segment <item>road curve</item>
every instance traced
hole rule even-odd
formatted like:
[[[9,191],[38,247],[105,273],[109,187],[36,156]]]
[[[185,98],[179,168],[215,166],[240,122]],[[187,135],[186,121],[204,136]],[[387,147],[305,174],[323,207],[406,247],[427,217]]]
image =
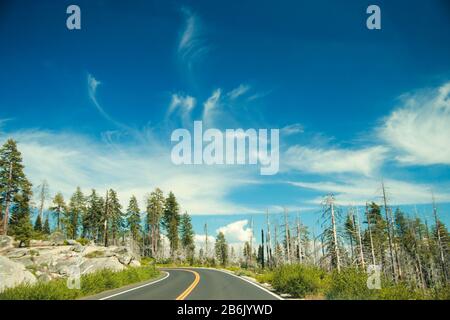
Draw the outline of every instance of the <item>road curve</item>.
[[[255,284],[234,275],[216,269],[200,268],[165,268],[161,270],[167,274],[164,277],[157,280],[136,286],[115,290],[114,292],[104,293],[91,298],[106,300],[213,300],[275,300],[280,298],[267,290]]]

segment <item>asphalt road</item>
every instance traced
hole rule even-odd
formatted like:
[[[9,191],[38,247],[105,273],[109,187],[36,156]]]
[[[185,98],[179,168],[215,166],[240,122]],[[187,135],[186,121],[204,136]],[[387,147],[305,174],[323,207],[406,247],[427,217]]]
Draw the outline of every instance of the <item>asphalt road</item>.
[[[90,298],[104,300],[275,300],[280,298],[256,284],[247,281],[241,278],[222,271],[211,269],[195,268],[171,269],[161,269],[164,273],[162,278],[135,286],[118,289],[111,292],[106,292]]]

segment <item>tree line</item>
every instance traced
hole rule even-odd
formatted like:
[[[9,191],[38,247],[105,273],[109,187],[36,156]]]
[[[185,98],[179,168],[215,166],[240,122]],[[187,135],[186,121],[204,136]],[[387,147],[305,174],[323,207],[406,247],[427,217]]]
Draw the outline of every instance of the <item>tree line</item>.
[[[381,275],[394,283],[405,282],[412,284],[421,289],[426,289],[446,285],[449,280],[449,261],[450,239],[448,230],[439,217],[437,208],[433,199],[432,204],[433,220],[431,224],[426,220],[421,219],[416,211],[414,215],[408,215],[399,208],[393,210],[388,204],[384,184],[382,184],[382,205],[371,201],[361,210],[357,207],[342,208],[337,205],[334,195],[329,195],[324,198],[321,216],[319,220],[322,232],[317,235],[301,222],[299,214],[293,222],[286,209],[283,215],[283,223],[271,226],[268,213],[266,227],[261,230],[261,242],[258,247],[252,250],[250,241],[246,243],[244,248],[245,266],[274,268],[282,265],[299,264],[316,266],[326,270],[340,272],[345,268],[356,268],[366,271],[369,265],[381,266]]]

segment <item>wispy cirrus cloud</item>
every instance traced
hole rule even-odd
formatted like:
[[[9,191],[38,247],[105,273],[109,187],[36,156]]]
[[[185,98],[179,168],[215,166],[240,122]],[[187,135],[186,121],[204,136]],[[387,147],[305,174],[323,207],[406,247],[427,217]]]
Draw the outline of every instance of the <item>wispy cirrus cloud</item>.
[[[358,149],[318,148],[296,145],[288,148],[283,155],[285,170],[297,170],[303,172],[321,174],[346,173],[352,173],[361,174],[365,176],[371,176],[380,168],[386,156],[387,150],[384,146],[378,146]]]
[[[291,181],[287,183],[301,188],[314,190],[322,192],[323,194],[332,193],[336,196],[337,204],[346,205],[352,204],[357,205],[363,205],[369,201],[380,202],[382,194],[381,185],[381,181],[376,179],[360,178],[348,178],[344,180],[334,181],[306,182],[302,181]],[[391,179],[385,179],[384,182],[386,187],[389,203],[393,205],[418,204],[429,204],[431,201],[431,193],[433,186],[421,183],[414,183]],[[437,202],[450,202],[450,192],[442,192],[438,190],[435,194]],[[311,200],[311,203],[321,204],[323,197],[318,197]],[[443,186],[442,190],[448,190],[450,185]]]
[[[296,124],[291,124],[281,128],[281,134],[286,136],[293,135],[304,132],[304,126],[298,123],[294,123]]]
[[[205,101],[203,107],[204,107],[203,114],[203,121],[208,125],[212,123],[214,115],[218,110],[220,98],[221,98],[222,91],[220,88],[215,90],[214,91],[210,97]]]
[[[0,132],[0,144],[10,137],[18,141],[18,147],[23,156],[26,174],[35,185],[46,178],[53,193],[61,190],[67,200],[79,185],[87,195],[93,187],[101,193],[110,187],[117,191],[122,205],[126,207],[131,196],[136,195],[141,202],[141,208],[144,208],[143,198],[157,186],[166,192],[173,191],[179,200],[182,209],[192,214],[226,214],[255,212],[249,208],[226,199],[235,188],[251,183],[251,178],[245,169],[237,167],[229,167],[179,166],[173,165],[170,159],[170,147],[162,141],[150,139],[143,143],[136,142],[132,144],[116,142],[105,142],[72,132],[56,132],[34,129],[9,132]]]
[[[240,85],[227,93],[227,97],[232,100],[234,100],[241,96],[245,94],[250,90],[250,86],[245,84],[240,84]]]
[[[205,36],[203,29],[202,23],[198,15],[189,8],[185,7],[180,8],[185,20],[184,23],[184,27],[180,37],[177,50],[178,55],[181,60],[187,63],[189,68],[192,67],[192,63],[197,59],[207,53],[210,49],[210,48],[206,41]]]
[[[398,162],[407,165],[428,165],[439,164],[450,165],[450,81],[438,88],[430,89],[410,94],[406,94],[401,97],[402,105],[384,119],[381,126],[376,130],[379,137],[394,150]]]

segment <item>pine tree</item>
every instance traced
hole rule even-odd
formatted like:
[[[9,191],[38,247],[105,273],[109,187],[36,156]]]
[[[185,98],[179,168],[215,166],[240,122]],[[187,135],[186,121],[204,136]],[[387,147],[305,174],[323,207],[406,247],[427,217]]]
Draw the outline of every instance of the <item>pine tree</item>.
[[[8,139],[4,144],[0,150],[0,194],[1,206],[0,217],[3,221],[1,228],[4,235],[8,233],[8,225],[10,218],[10,212],[15,196],[21,192],[32,192],[25,189],[29,187],[29,183],[24,174],[21,153],[18,151],[16,142],[12,139]]]
[[[179,239],[178,235],[179,221],[180,223],[179,205],[174,194],[170,192],[165,202],[164,213],[162,223],[167,232],[167,236],[169,240],[170,244],[170,252],[173,259],[178,248]]]
[[[42,230],[44,234],[49,235],[51,233],[49,221],[48,216],[45,220],[43,228],[43,230]]]
[[[138,241],[141,230],[141,224],[140,211],[136,197],[133,195],[130,200],[129,203],[127,210],[127,219],[128,227],[132,236],[132,238],[136,241]]]
[[[14,195],[14,207],[12,208],[12,212],[10,222],[11,230],[11,234],[14,235],[15,239],[19,241],[19,247],[23,245],[28,246],[32,236],[33,232],[33,227],[30,218],[31,212],[30,206],[31,196],[32,198],[31,184],[25,179],[22,184],[22,190]]]
[[[82,224],[83,230],[83,237],[96,241],[101,241],[102,236],[104,228],[102,217],[104,214],[104,201],[102,197],[98,196],[95,189],[92,189],[91,195],[87,198],[87,207],[86,214],[84,215]]]
[[[186,257],[192,263],[193,261],[195,249],[194,238],[194,233],[192,224],[191,219],[191,218],[186,212],[182,215],[180,223],[180,238],[182,247],[185,251]]]
[[[43,230],[42,222],[41,217],[42,216],[38,215],[35,221],[34,227],[34,231],[39,232],[37,233],[41,233]]]
[[[78,231],[80,224],[81,219],[86,215],[87,208],[86,205],[86,200],[79,186],[77,188],[73,195],[71,196],[68,209],[65,213],[65,223],[66,233],[68,237],[72,239],[76,239],[78,235]]]
[[[60,231],[61,229],[61,220],[62,216],[67,209],[66,206],[63,195],[61,193],[57,193],[54,198],[53,201],[53,205],[50,209],[54,214],[56,218],[57,222],[57,230]]]
[[[216,238],[215,246],[215,250],[216,256],[219,262],[222,266],[226,266],[228,263],[228,247],[224,234],[221,232],[219,232]]]
[[[151,248],[151,255],[156,256],[158,252],[159,248],[160,236],[160,230],[161,220],[164,215],[165,205],[165,201],[163,193],[159,188],[156,188],[150,195],[147,199],[146,218],[146,230],[150,240]]]
[[[107,203],[105,203],[105,208],[106,206],[105,212],[108,211],[107,215],[105,219],[109,225],[109,229],[111,233],[113,244],[116,244],[116,240],[118,236],[122,231],[125,225],[123,214],[121,210],[121,206],[118,199],[117,194],[113,189],[110,189],[108,193]]]

